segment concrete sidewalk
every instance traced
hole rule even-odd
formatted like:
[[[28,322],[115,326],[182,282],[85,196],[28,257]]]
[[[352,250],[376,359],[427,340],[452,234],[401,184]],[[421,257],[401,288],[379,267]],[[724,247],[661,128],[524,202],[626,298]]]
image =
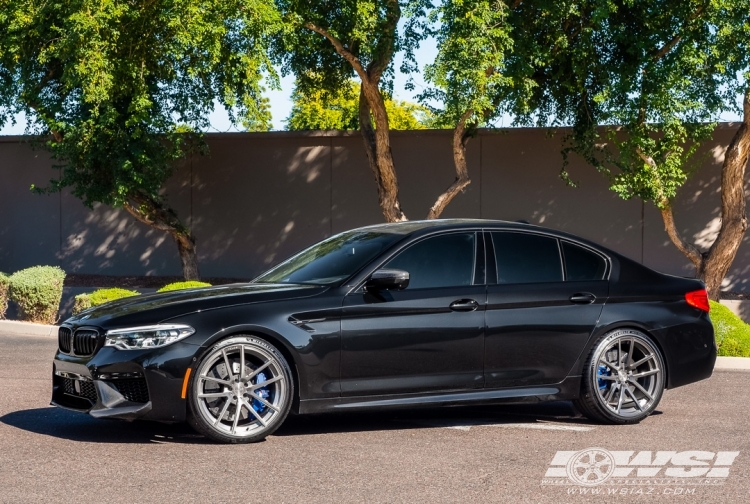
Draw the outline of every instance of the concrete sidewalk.
[[[0,320],[0,336],[25,336],[48,337],[57,337],[58,326],[47,325],[16,321]],[[714,369],[745,370],[750,370],[750,358],[738,357],[718,357]]]

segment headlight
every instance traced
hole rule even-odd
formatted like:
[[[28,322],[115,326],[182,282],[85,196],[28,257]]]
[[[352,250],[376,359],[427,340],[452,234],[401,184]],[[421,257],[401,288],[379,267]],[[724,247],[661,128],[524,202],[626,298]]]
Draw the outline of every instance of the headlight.
[[[127,328],[107,331],[105,342],[105,346],[114,347],[123,350],[140,349],[166,346],[192,335],[195,331],[192,327],[185,325],[173,325],[159,324],[157,325]]]

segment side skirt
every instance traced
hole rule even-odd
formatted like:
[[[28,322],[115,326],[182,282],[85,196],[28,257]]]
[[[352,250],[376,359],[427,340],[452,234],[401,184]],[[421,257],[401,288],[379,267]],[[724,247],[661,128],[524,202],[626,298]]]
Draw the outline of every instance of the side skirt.
[[[566,400],[577,398],[580,390],[581,376],[571,376],[556,384],[530,387],[436,393],[346,397],[323,399],[300,400],[298,414],[308,414],[332,412],[357,411],[375,409],[391,409],[485,404],[502,404]]]

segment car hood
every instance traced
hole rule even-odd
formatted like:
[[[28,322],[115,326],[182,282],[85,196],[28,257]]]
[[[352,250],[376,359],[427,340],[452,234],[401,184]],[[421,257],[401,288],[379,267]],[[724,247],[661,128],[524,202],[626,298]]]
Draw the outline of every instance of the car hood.
[[[88,325],[106,328],[159,323],[164,320],[191,313],[236,305],[312,296],[326,290],[323,286],[291,284],[263,284],[243,283],[204,288],[182,290],[155,294],[141,295],[125,298],[92,308],[68,319],[63,323],[75,326]]]

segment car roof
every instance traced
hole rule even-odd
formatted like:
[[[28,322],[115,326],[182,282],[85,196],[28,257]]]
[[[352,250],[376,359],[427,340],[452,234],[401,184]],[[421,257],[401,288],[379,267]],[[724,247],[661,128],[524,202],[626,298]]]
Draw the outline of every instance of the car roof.
[[[435,219],[433,220],[408,221],[393,223],[381,223],[359,228],[355,231],[363,230],[406,235],[423,235],[436,230],[446,230],[471,228],[498,229],[537,232],[583,244],[609,255],[620,255],[599,244],[575,235],[522,221],[516,222],[486,219]]]

